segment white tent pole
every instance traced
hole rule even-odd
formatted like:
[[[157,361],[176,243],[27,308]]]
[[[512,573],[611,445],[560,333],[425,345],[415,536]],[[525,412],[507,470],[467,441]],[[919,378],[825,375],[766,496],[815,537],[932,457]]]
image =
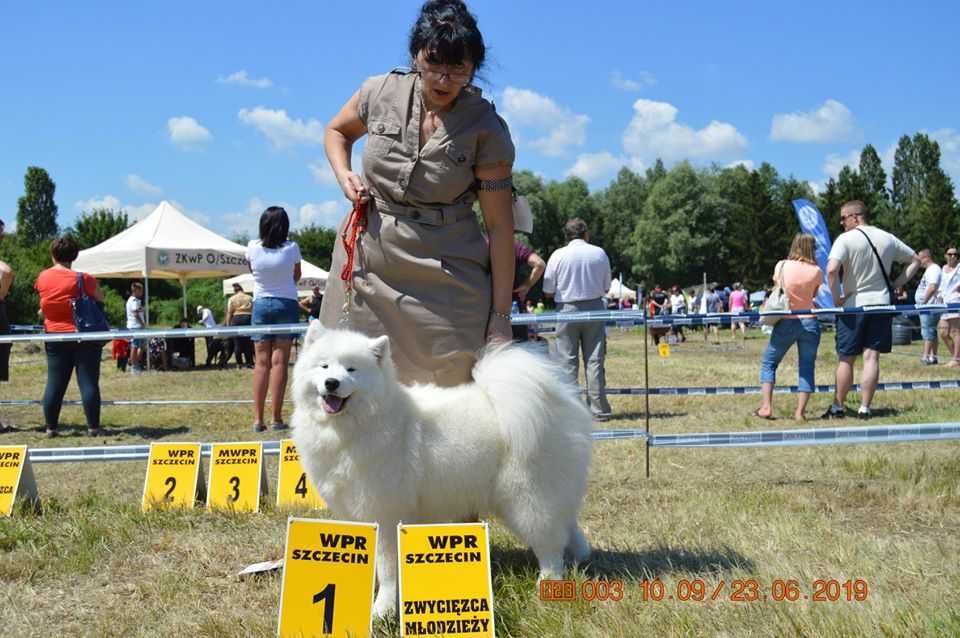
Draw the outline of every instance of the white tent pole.
[[[183,317],[187,317],[187,280],[184,275],[180,280],[181,285],[183,293]]]
[[[149,301],[149,279],[145,268],[144,270],[145,274],[144,280],[145,296],[145,301],[144,305],[145,311],[145,318],[146,326],[150,328]],[[150,367],[149,344],[149,340],[147,340],[146,347],[142,349],[142,355],[145,360],[145,368],[149,373]],[[140,365],[144,365],[142,361]]]

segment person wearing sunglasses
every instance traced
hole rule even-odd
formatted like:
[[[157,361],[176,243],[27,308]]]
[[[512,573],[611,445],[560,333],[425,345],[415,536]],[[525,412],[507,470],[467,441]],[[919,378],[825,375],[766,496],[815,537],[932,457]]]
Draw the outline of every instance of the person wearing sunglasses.
[[[369,78],[332,119],[325,132],[325,150],[333,172],[348,201],[366,206],[366,230],[353,240],[353,213],[341,223],[326,290],[319,319],[328,328],[348,328],[371,336],[388,335],[393,338],[391,352],[401,381],[455,385],[469,381],[476,354],[488,339],[509,341],[514,268],[512,169],[515,153],[508,127],[472,82],[485,59],[485,44],[474,17],[461,0],[430,0],[424,4],[412,29],[408,45],[412,68]],[[365,135],[361,170],[350,163],[352,146]],[[478,200],[490,243],[485,240],[472,207]],[[354,265],[345,282],[338,276],[349,262]]]
[[[828,256],[827,273],[834,302],[846,308],[894,304],[893,290],[909,281],[920,268],[920,259],[916,252],[894,235],[868,224],[869,212],[864,202],[853,200],[841,206],[841,224],[845,231],[836,238]],[[892,352],[892,314],[839,314],[836,320],[836,350],[838,358],[834,401],[822,418],[839,418],[845,416],[844,401],[853,381],[853,364],[858,356],[863,355],[863,369],[861,381],[861,404],[856,416],[868,420],[872,415],[870,407],[879,378],[880,354]],[[896,281],[891,281],[888,275],[894,262],[908,264]],[[839,294],[842,270],[843,295]]]
[[[941,270],[938,286],[943,303],[960,303],[960,260],[957,247],[949,247],[945,253],[946,263]],[[952,312],[941,315],[938,326],[939,335],[945,346],[951,354],[951,360],[944,365],[954,368],[960,367],[960,313]]]

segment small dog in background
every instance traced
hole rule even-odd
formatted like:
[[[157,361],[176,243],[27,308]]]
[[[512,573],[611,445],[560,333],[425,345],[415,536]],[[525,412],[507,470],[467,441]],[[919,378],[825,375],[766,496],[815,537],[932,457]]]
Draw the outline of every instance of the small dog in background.
[[[374,339],[352,332],[326,329],[313,321],[294,369],[292,385],[295,409],[291,419],[293,436],[308,476],[338,519],[379,522],[381,532],[376,565],[379,587],[373,610],[378,617],[395,612],[397,601],[397,550],[395,529],[398,523],[440,523],[461,521],[477,514],[494,514],[537,555],[541,578],[554,579],[563,577],[565,550],[575,562],[587,559],[591,549],[577,522],[584,495],[591,452],[591,416],[575,388],[553,362],[518,345],[490,347],[472,371],[475,382],[450,388],[427,385],[404,386],[397,381],[387,336]]]

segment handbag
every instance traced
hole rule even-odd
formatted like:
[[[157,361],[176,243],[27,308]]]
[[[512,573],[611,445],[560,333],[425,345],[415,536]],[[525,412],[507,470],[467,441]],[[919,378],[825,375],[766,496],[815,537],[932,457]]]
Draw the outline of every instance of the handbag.
[[[773,288],[769,296],[765,301],[763,305],[763,311],[789,311],[789,299],[785,291],[783,281],[783,272],[784,262],[780,261],[777,270],[778,275]],[[779,322],[783,317],[782,315],[762,315],[760,318],[760,323],[768,326],[772,326]]]
[[[71,300],[74,323],[78,332],[95,332],[108,331],[109,327],[105,313],[95,300],[87,295],[85,291],[82,272],[77,272],[77,283],[79,291],[79,295]]]

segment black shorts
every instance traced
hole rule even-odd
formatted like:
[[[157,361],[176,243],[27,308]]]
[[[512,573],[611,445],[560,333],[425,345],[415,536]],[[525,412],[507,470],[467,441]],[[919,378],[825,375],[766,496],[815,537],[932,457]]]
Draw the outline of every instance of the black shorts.
[[[841,356],[854,356],[862,354],[865,349],[869,349],[882,353],[890,353],[892,348],[892,323],[893,315],[885,314],[859,314],[857,315],[837,315],[836,326],[836,353]]]

